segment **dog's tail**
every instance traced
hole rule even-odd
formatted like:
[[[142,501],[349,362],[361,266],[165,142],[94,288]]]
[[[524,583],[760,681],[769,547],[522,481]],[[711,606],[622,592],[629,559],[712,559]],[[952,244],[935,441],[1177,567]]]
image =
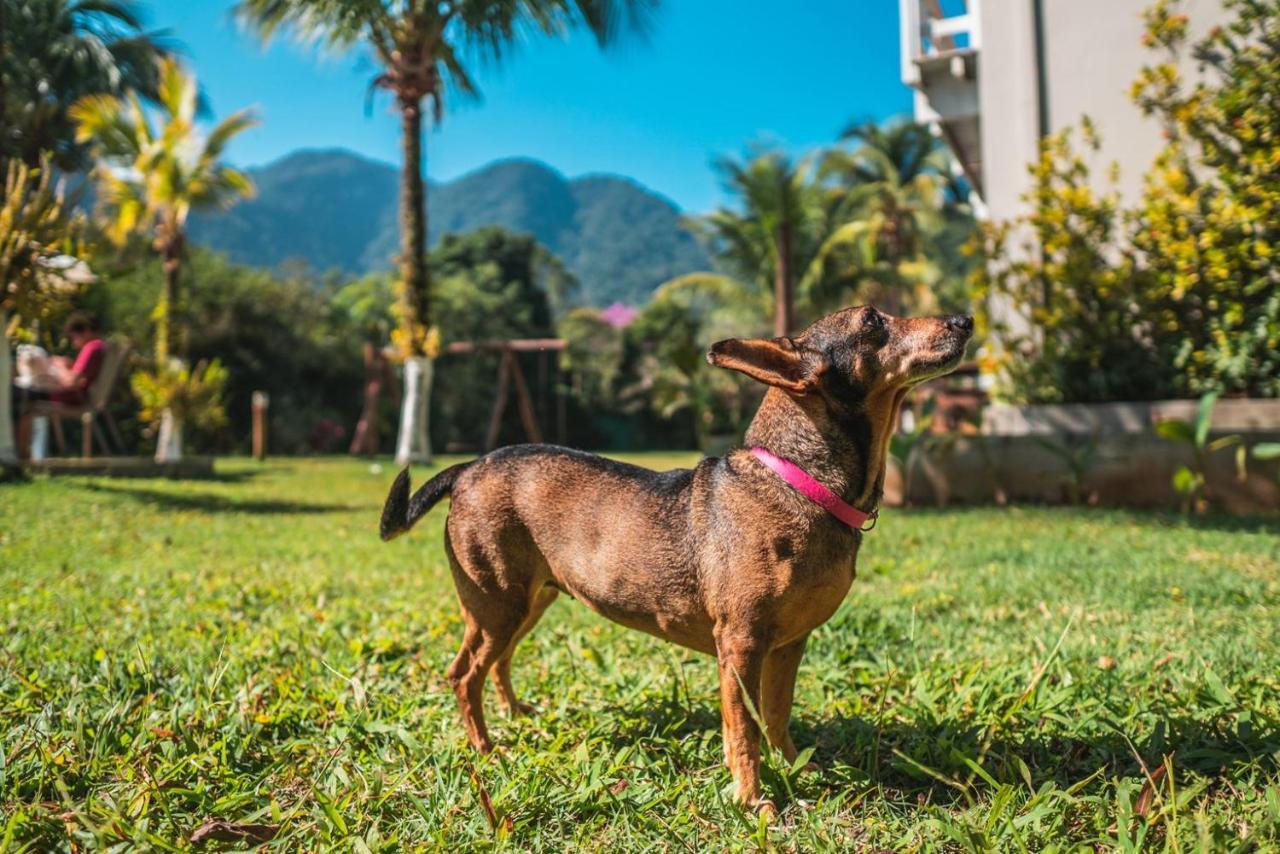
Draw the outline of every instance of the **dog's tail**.
[[[457,478],[471,463],[461,463],[446,468],[424,484],[410,498],[410,473],[407,467],[398,475],[392,485],[383,508],[380,525],[380,534],[383,541],[388,541],[406,532],[439,501],[450,493]]]

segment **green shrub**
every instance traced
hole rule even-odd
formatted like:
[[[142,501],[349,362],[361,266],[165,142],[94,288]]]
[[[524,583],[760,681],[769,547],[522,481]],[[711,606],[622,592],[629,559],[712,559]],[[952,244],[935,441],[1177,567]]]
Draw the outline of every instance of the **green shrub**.
[[[1162,0],[1146,13],[1148,45],[1167,53],[1166,62],[1144,68],[1132,92],[1143,113],[1160,118],[1170,141],[1147,177],[1144,194],[1133,223],[1133,242],[1150,277],[1148,284],[1158,340],[1180,375],[1179,393],[1190,396],[1209,391],[1237,392],[1260,396],[1280,396],[1280,270],[1275,261],[1280,232],[1280,66],[1280,0],[1227,0],[1224,6],[1235,18],[1189,46],[1204,73],[1194,82],[1183,79],[1176,60],[1188,47],[1187,16],[1174,14],[1175,3]]]
[[[1073,133],[1066,131],[1043,140],[1039,160],[1029,168],[1033,186],[1023,197],[1030,211],[1024,216],[996,223],[985,223],[973,248],[987,259],[971,275],[979,322],[989,336],[989,353],[1000,378],[997,395],[1014,402],[1037,403],[1151,399],[1166,395],[1175,383],[1171,365],[1163,364],[1150,340],[1145,276],[1126,247],[1123,216],[1115,192],[1097,193],[1086,156],[1073,146]],[[1081,134],[1087,150],[1097,152],[1100,141],[1091,123],[1084,121]]]
[[[988,224],[971,247],[986,259],[971,279],[990,340],[990,365],[1000,376],[999,396],[1017,402],[1081,402],[1199,395],[1210,392],[1280,396],[1280,269],[1275,262],[1280,228],[1280,105],[1274,94],[1280,90],[1280,0],[1226,0],[1234,19],[1189,47],[1205,73],[1192,83],[1183,79],[1176,60],[1188,47],[1187,16],[1174,14],[1174,2],[1162,0],[1147,12],[1146,45],[1167,53],[1166,61],[1143,68],[1132,95],[1143,112],[1160,118],[1169,141],[1146,176],[1142,196],[1133,210],[1121,211],[1115,193],[1097,191],[1084,154],[1076,150],[1067,131],[1043,140],[1041,158],[1031,167],[1033,187],[1024,197],[1029,213],[1000,224]],[[1082,135],[1088,150],[1097,151],[1097,136],[1086,118]]]

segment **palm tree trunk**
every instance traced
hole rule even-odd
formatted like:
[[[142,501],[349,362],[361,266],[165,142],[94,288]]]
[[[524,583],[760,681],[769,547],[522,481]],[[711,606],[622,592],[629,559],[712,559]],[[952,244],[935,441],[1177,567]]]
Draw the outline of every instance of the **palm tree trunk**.
[[[162,369],[167,365],[172,353],[173,315],[177,286],[177,265],[167,260],[163,264],[164,273],[163,286],[157,318],[156,340],[155,347],[157,368]]]
[[[425,182],[422,170],[422,134],[421,99],[405,98],[398,103],[402,121],[402,145],[403,167],[400,203],[401,253],[399,261],[402,282],[401,303],[401,320],[403,331],[410,334],[411,326],[420,326],[423,331],[430,326],[430,314],[428,297],[428,272],[426,264],[427,216],[425,201]]]
[[[896,210],[891,209],[886,220],[886,229],[888,233],[886,252],[889,261],[891,282],[889,284],[887,298],[887,310],[890,315],[901,316],[906,312],[906,302],[903,293],[905,286],[900,270],[904,254],[901,235],[901,224]]]
[[[790,335],[793,327],[793,288],[791,264],[792,258],[792,238],[791,223],[783,222],[779,227],[777,237],[777,263],[775,273],[775,336],[780,337]]]
[[[178,340],[178,284],[181,267],[182,239],[180,235],[170,235],[163,243],[161,250],[164,279],[160,308],[157,318],[156,357],[156,369],[158,373],[168,370],[173,361]],[[183,457],[182,438],[183,424],[171,408],[166,407],[162,413],[155,458],[157,462],[175,462]]]
[[[8,135],[5,113],[7,94],[4,84],[4,76],[0,73],[0,172],[4,171],[7,165],[6,151],[8,146],[7,134]],[[6,44],[6,37],[5,4],[0,1],[0,45]]]
[[[0,308],[0,482],[19,470],[18,458],[11,415],[12,367],[10,343],[7,337],[8,316],[4,310]]]
[[[433,371],[430,359],[423,351],[424,338],[430,328],[429,283],[426,260],[427,214],[425,199],[425,182],[422,169],[422,98],[416,97],[400,97],[403,166],[400,206],[401,243],[400,269],[401,273],[400,321],[406,352],[402,406],[396,456],[398,463],[419,462],[429,463],[432,457],[428,430],[430,393]]]

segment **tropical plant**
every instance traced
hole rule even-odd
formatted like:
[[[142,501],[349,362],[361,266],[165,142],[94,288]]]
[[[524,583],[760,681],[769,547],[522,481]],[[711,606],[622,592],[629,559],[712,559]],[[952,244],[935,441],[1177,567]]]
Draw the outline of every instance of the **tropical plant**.
[[[210,361],[201,361],[193,368],[181,362],[174,362],[159,366],[153,371],[143,370],[135,372],[131,378],[131,387],[140,405],[140,419],[149,425],[151,430],[159,431],[157,461],[171,461],[182,456],[182,431],[185,425],[207,430],[220,429],[227,421],[222,399],[229,375],[217,359]]]
[[[1280,396],[1280,265],[1276,264],[1280,235],[1280,104],[1274,94],[1280,90],[1280,0],[1225,0],[1224,9],[1233,19],[1192,43],[1187,16],[1176,13],[1179,3],[1161,0],[1146,13],[1146,45],[1164,53],[1163,60],[1143,69],[1132,94],[1144,113],[1161,119],[1169,142],[1148,175],[1143,200],[1135,216],[1133,241],[1149,273],[1155,308],[1151,313],[1167,360],[1178,370],[1179,391],[1190,395],[1215,390],[1263,396]],[[1178,60],[1189,49],[1202,72],[1193,81],[1185,79]]]
[[[122,95],[130,89],[149,99],[158,95],[157,61],[170,53],[161,33],[146,31],[136,4],[127,0],[0,0],[0,160],[16,156],[33,168],[45,157],[60,170],[78,170],[86,164],[85,147],[74,139],[74,126],[68,110],[78,99],[91,95]]]
[[[1238,479],[1244,480],[1246,473],[1246,447],[1244,438],[1236,433],[1209,440],[1213,410],[1219,394],[1211,392],[1202,396],[1198,402],[1195,421],[1191,422],[1180,419],[1164,419],[1154,426],[1160,438],[1183,445],[1191,451],[1192,465],[1179,467],[1173,475],[1173,486],[1183,497],[1183,513],[1203,509],[1206,503],[1207,468],[1210,455],[1230,447],[1236,447],[1236,466]]]
[[[135,233],[151,232],[152,246],[163,261],[164,286],[156,312],[155,356],[158,368],[166,367],[180,340],[179,277],[185,255],[187,218],[192,209],[228,206],[254,193],[250,177],[220,161],[230,140],[257,122],[248,109],[233,114],[203,135],[195,123],[199,96],[195,77],[185,72],[176,60],[169,58],[160,61],[157,97],[162,121],[156,128],[135,93],[122,96],[96,95],[83,98],[69,112],[77,124],[76,139],[91,144],[100,162],[94,173],[102,194],[101,203],[109,215],[108,234],[119,243]]]
[[[69,263],[83,253],[84,218],[75,211],[74,199],[67,199],[62,182],[54,182],[47,160],[40,168],[30,168],[20,161],[9,161],[4,177],[3,197],[0,201],[0,299],[0,310],[8,316],[0,325],[0,331],[19,326],[29,327],[51,317],[66,306],[76,283]]]
[[[1097,151],[1101,142],[1087,118],[1080,129],[1085,151],[1076,149],[1071,130],[1043,139],[1039,160],[1029,167],[1033,187],[1023,196],[1028,213],[1003,222],[985,224],[971,247],[985,262],[976,266],[971,279],[980,327],[988,334],[988,356],[998,378],[997,396],[1019,403],[1087,402],[1152,399],[1167,395],[1174,384],[1173,367],[1162,361],[1152,339],[1150,308],[1142,270],[1127,245],[1117,193],[1097,191],[1087,155]]]
[[[912,476],[918,454],[922,451],[935,417],[936,399],[930,398],[924,402],[920,413],[914,419],[910,430],[895,430],[890,439],[889,456],[898,463],[902,479],[902,498],[904,505],[909,503],[912,481]]]
[[[222,401],[229,375],[218,359],[198,362],[194,368],[183,365],[173,366],[155,371],[138,371],[131,378],[131,386],[140,406],[140,420],[158,427],[167,409],[181,422],[206,429],[216,429],[226,425],[226,413]]]
[[[406,357],[424,354],[432,321],[426,253],[427,226],[421,138],[424,101],[438,122],[442,116],[446,86],[465,97],[479,94],[467,62],[475,54],[499,60],[521,36],[532,31],[555,36],[580,26],[588,28],[602,45],[610,41],[626,22],[641,27],[647,11],[657,5],[657,0],[349,0],[240,0],[235,11],[268,39],[282,28],[292,28],[301,39],[343,50],[367,42],[382,68],[370,87],[391,92],[402,124],[400,287],[398,344]]]
[[[838,295],[856,283],[841,253],[856,233],[855,225],[841,221],[829,195],[817,181],[811,162],[797,162],[780,151],[755,151],[744,160],[723,157],[717,164],[726,193],[736,199],[735,207],[723,207],[705,216],[688,221],[725,273],[700,272],[678,277],[663,285],[661,292],[699,292],[722,304],[743,307],[760,320],[771,320],[776,336],[792,334],[805,320],[814,319],[833,304]]]
[[[892,313],[936,310],[939,302],[934,292],[948,271],[948,257],[954,267],[960,246],[976,226],[967,204],[967,188],[953,176],[953,159],[944,143],[926,125],[908,120],[881,125],[873,122],[854,123],[842,134],[842,141],[855,143],[854,148],[836,147],[823,154],[820,173],[836,194],[840,217],[859,224],[858,259],[861,277],[877,285],[870,297]]]
[[[1068,436],[1060,441],[1041,436],[1032,437],[1035,442],[1062,462],[1068,471],[1062,480],[1068,502],[1073,505],[1082,504],[1088,495],[1086,488],[1087,476],[1093,465],[1098,443],[1097,434],[1081,439]]]
[[[10,402],[12,366],[9,337],[21,323],[30,323],[50,314],[63,304],[76,283],[77,266],[61,262],[74,260],[79,251],[78,237],[82,222],[65,200],[61,187],[52,182],[49,168],[32,169],[14,159],[6,169],[0,206],[0,468],[6,473],[13,469],[16,458]]]
[[[666,421],[681,415],[687,416],[692,428],[695,446],[706,451],[712,434],[737,431],[743,421],[744,409],[740,402],[742,385],[731,373],[712,368],[706,364],[706,349],[710,339],[725,336],[709,331],[713,320],[705,306],[692,306],[677,294],[668,292],[661,298],[651,301],[626,331],[627,340],[637,354],[631,368],[635,380],[620,391],[624,408],[634,413],[647,408]]]

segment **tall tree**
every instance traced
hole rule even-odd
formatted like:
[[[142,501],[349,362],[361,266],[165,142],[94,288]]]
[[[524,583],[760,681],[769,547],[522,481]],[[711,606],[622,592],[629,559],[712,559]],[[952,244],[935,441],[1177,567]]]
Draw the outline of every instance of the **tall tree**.
[[[167,58],[159,62],[157,98],[161,123],[156,127],[134,92],[123,96],[93,95],[80,100],[69,111],[77,126],[76,141],[91,144],[100,161],[94,173],[102,193],[102,202],[110,217],[107,230],[118,242],[137,232],[151,232],[152,245],[163,261],[164,285],[157,310],[156,361],[161,370],[169,363],[179,339],[174,318],[179,304],[179,276],[185,255],[187,218],[192,209],[229,206],[241,198],[251,196],[255,189],[247,175],[220,162],[229,140],[257,122],[248,109],[233,114],[204,134],[196,124],[198,89],[195,77],[186,73],[175,59]]]
[[[855,146],[851,148],[836,147],[824,154],[820,171],[839,196],[843,217],[861,222],[861,264],[864,276],[880,285],[879,299],[895,314],[908,308],[932,309],[935,301],[930,288],[940,277],[939,261],[944,253],[938,244],[951,227],[971,231],[972,219],[964,202],[967,197],[965,187],[951,174],[952,159],[944,144],[927,126],[910,120],[881,125],[870,122],[852,124],[841,137]],[[944,241],[958,246],[963,240]]]
[[[87,95],[121,95],[130,89],[151,100],[158,91],[157,61],[170,53],[160,33],[146,31],[136,4],[127,0],[0,0],[0,159],[19,156],[29,167],[36,167],[46,153],[60,170],[78,170],[86,164],[85,147],[74,140],[74,125],[67,111],[72,104]]]
[[[300,38],[345,50],[359,43],[368,44],[382,68],[370,85],[390,93],[401,118],[403,167],[400,206],[401,245],[397,343],[406,359],[428,354],[432,322],[429,281],[426,260],[427,228],[422,145],[422,115],[425,102],[437,122],[441,118],[446,87],[465,97],[479,94],[466,60],[477,53],[498,60],[528,32],[557,35],[578,27],[587,27],[604,46],[626,25],[641,27],[660,0],[239,0],[236,12],[268,39],[281,28],[292,28]],[[420,444],[426,445],[425,426],[414,426],[425,419],[425,390],[407,388],[405,407],[422,406],[421,417],[412,413],[402,421],[402,428],[421,434]],[[429,457],[429,450],[423,447],[397,455]]]
[[[466,97],[479,94],[465,60],[478,52],[497,60],[529,30],[555,36],[579,26],[586,26],[604,46],[627,24],[639,28],[659,0],[392,0],[240,0],[236,12],[268,38],[282,28],[292,27],[301,38],[325,42],[340,49],[366,42],[383,68],[370,85],[389,92],[401,117],[403,170],[400,207],[401,231],[401,342],[407,353],[422,353],[431,320],[425,251],[427,230],[422,148],[422,114],[425,103],[437,121],[441,118],[446,87]]]
[[[841,221],[834,197],[817,182],[809,163],[799,163],[779,151],[764,151],[742,161],[724,157],[718,164],[726,192],[736,199],[734,206],[722,208],[690,222],[726,274],[697,273],[677,278],[659,289],[659,299],[687,290],[699,290],[722,302],[756,305],[759,317],[771,319],[777,336],[789,335],[797,328],[796,309],[804,316],[818,314],[829,298],[851,282],[842,263],[842,251],[856,232],[850,223]]]

